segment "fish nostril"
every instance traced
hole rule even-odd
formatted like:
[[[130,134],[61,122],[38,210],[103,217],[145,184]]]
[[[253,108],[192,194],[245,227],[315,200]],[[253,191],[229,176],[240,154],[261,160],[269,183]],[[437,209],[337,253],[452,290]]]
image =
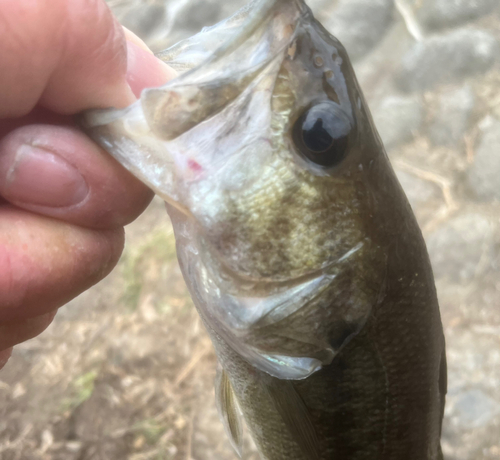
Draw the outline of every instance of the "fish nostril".
[[[320,68],[324,65],[324,61],[322,57],[320,56],[316,56],[314,59],[314,63],[315,67]]]

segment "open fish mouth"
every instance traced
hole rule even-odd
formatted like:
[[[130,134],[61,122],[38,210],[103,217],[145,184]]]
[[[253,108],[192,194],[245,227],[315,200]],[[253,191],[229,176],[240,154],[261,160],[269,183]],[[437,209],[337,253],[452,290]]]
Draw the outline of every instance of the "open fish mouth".
[[[256,0],[232,17],[159,54],[160,58],[182,73],[162,87],[145,89],[136,103],[122,110],[93,110],[84,114],[82,121],[85,130],[123,165],[169,203],[186,213],[191,213],[189,184],[225,175],[222,171],[230,169],[229,164],[260,149],[269,150],[270,138],[263,135],[269,123],[269,116],[253,116],[250,124],[245,126],[245,139],[241,139],[242,126],[251,117],[243,118],[242,113],[252,114],[265,105],[273,88],[284,52],[293,41],[298,21],[309,14],[309,10],[302,1],[278,0]],[[215,142],[207,143],[207,138],[214,138]],[[245,143],[250,147],[242,150]]]
[[[337,353],[360,331],[377,300],[380,272],[355,271],[357,266],[366,266],[365,258],[384,260],[364,226],[363,192],[359,191],[359,174],[365,174],[373,160],[361,160],[365,146],[360,140],[366,133],[374,143],[371,125],[343,46],[323,29],[302,0],[257,0],[232,17],[158,54],[181,74],[162,87],[145,89],[136,103],[126,109],[91,111],[83,116],[84,129],[117,160],[167,202],[176,237],[180,265],[194,301],[205,323],[251,365],[273,376],[285,379],[303,379],[330,363]],[[338,292],[348,300],[332,310],[329,305]]]

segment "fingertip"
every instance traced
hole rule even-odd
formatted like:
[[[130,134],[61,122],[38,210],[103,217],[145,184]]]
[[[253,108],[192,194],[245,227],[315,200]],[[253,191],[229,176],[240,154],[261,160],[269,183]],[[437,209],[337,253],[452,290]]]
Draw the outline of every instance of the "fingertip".
[[[126,40],[135,44],[150,54],[154,54],[142,39],[135,34],[124,26],[122,26],[122,27]]]
[[[146,88],[162,86],[163,85],[177,76],[176,71],[157,58],[146,48],[146,49],[134,39],[133,41],[127,39],[127,81],[135,96],[140,97],[142,90]]]
[[[136,99],[126,77],[127,61],[127,49],[124,31],[103,0],[76,0],[66,9],[64,35],[52,40],[59,49],[59,58],[51,74],[40,100],[44,106],[59,113],[68,114],[74,113],[90,108],[125,107],[133,103]],[[49,8],[48,17],[53,8]],[[58,0],[66,3],[66,0]],[[53,0],[42,0],[48,2]]]
[[[19,128],[0,141],[0,194],[10,202],[21,208],[88,228],[118,228],[130,223],[147,207],[154,193],[81,132],[73,128],[41,125],[33,125]]]
[[[6,365],[10,358],[12,354],[13,348],[11,347],[3,351],[2,349],[0,352],[0,370]]]
[[[41,0],[28,2],[31,8],[26,8],[25,1],[8,1],[2,7],[1,22],[7,27],[0,27],[0,60],[3,66],[0,75],[0,118],[18,117],[28,114],[38,103],[59,114],[74,114],[89,108],[125,107],[133,103],[143,88],[162,85],[176,74],[153,56],[141,40],[130,32],[125,32],[103,0]],[[134,43],[136,47],[127,58],[128,43]]]
[[[4,349],[8,350],[11,347],[35,337],[42,333],[52,322],[57,312],[57,309],[38,316],[32,317],[18,321],[4,323],[0,324],[0,349]]]
[[[104,238],[105,244],[109,249],[108,250],[109,257],[107,262],[103,264],[101,272],[98,276],[99,280],[107,276],[113,269],[117,264],[123,252],[125,245],[125,230],[122,226],[118,228],[112,229],[102,233]]]
[[[22,211],[13,207],[5,206],[0,209],[0,290],[0,349],[19,342],[4,343],[1,338],[7,335],[2,329],[2,325],[25,320],[29,318],[39,317],[57,309],[107,276],[118,262],[124,246],[124,228],[105,230],[92,230],[79,227]]]
[[[100,87],[94,94],[93,97],[87,101],[85,105],[96,108],[111,108],[109,107],[120,109],[125,108],[136,102],[137,98],[134,91],[129,83],[127,76],[121,78],[118,83]],[[91,99],[95,102],[89,103]],[[106,104],[102,102],[106,100]]]

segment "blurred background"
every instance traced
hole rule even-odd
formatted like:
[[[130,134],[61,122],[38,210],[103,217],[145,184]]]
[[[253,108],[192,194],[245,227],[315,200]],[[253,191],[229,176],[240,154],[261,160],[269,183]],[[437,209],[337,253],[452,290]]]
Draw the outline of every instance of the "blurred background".
[[[310,0],[310,5],[321,22],[346,45],[392,162],[421,225],[433,263],[447,342],[449,374],[449,387],[442,445],[447,460],[500,460],[500,0]],[[172,229],[160,200],[155,200],[145,214],[127,229],[127,246],[118,267],[107,279],[60,310],[52,326],[40,337],[16,347],[11,361],[0,374],[0,460],[190,460],[235,459],[216,413],[213,394],[215,359],[211,346],[189,297],[176,262]],[[158,51],[231,14],[246,2],[242,0],[107,0],[120,21]],[[258,459],[251,441],[247,439],[245,459]]]

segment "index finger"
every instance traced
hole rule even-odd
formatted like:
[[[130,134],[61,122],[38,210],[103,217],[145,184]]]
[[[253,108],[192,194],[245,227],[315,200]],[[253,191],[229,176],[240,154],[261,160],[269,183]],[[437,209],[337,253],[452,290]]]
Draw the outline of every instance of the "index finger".
[[[122,107],[134,102],[135,98],[126,80],[127,62],[126,43],[122,29],[103,0],[0,0],[0,61],[2,69],[0,73],[0,118],[17,117],[28,114],[39,101],[46,107],[59,113],[70,114],[92,107]]]

